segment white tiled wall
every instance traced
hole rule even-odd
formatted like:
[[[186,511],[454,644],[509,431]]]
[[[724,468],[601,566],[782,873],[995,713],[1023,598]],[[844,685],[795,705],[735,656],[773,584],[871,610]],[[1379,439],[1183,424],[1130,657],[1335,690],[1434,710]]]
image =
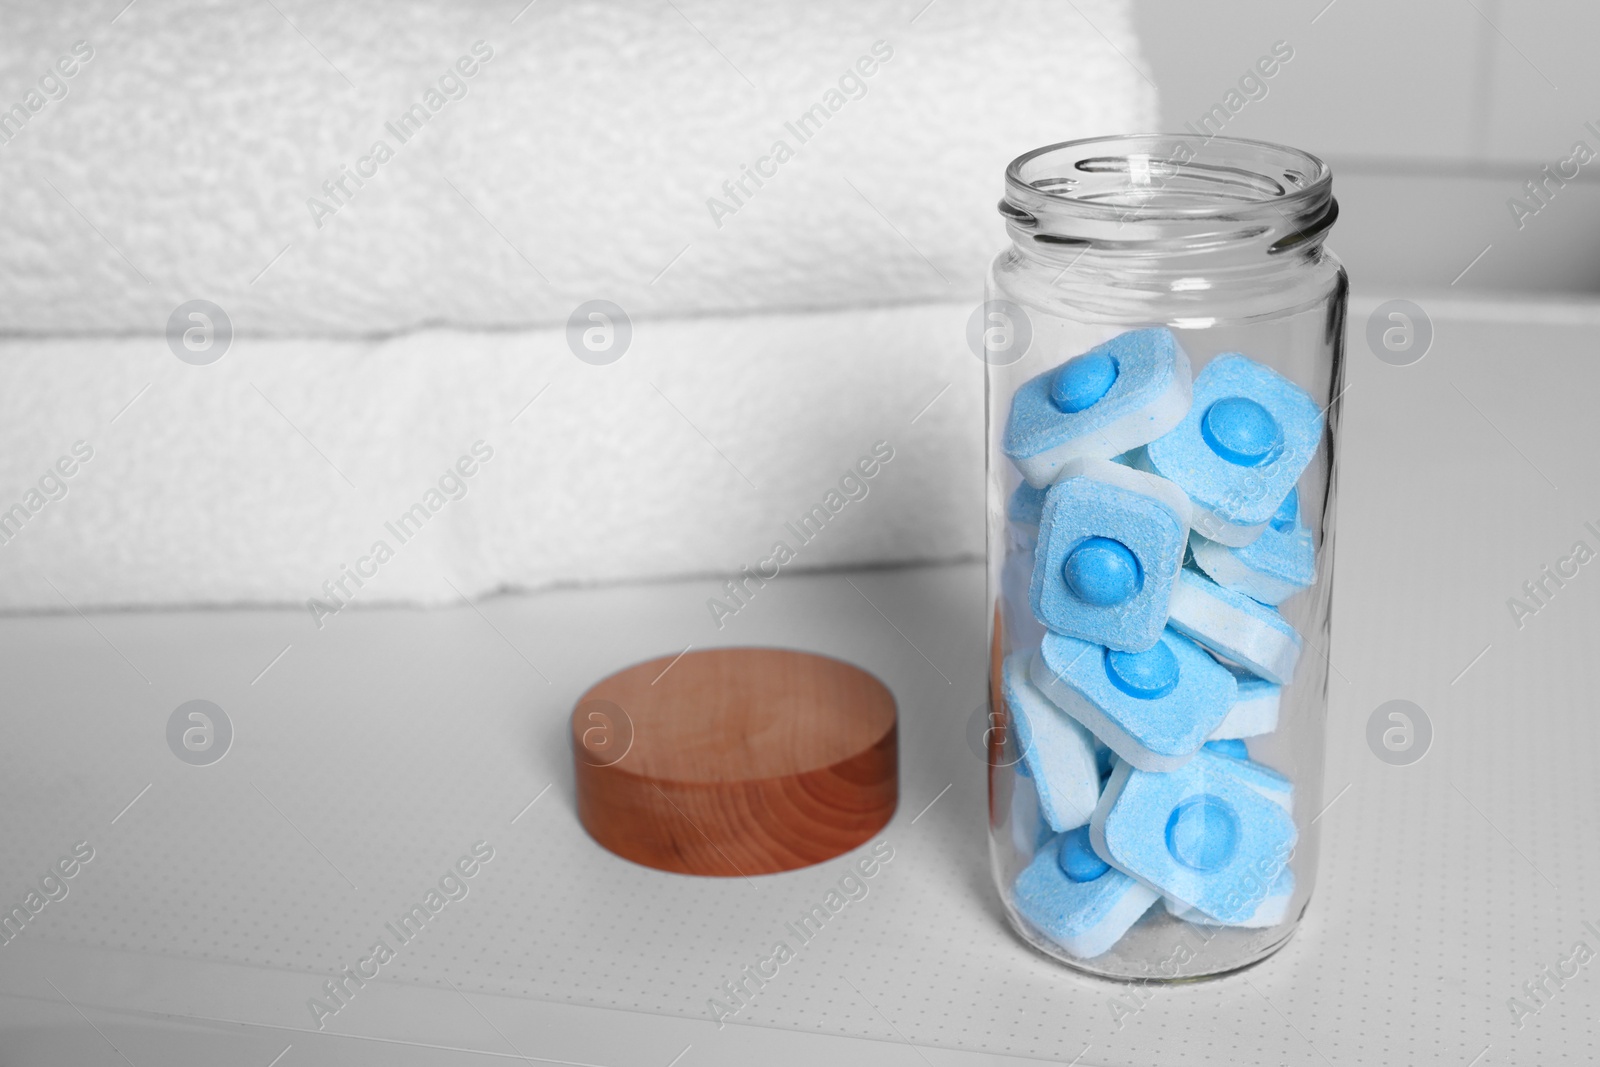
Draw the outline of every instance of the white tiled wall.
[[[1489,75],[1493,89],[1490,100],[1487,149],[1492,158],[1537,161],[1540,165],[1566,156],[1575,138],[1586,138],[1592,147],[1600,149],[1600,138],[1584,129],[1586,121],[1600,127],[1600,75],[1595,54],[1600,42],[1600,5],[1588,0],[1518,0],[1500,3],[1496,23],[1504,39],[1496,35]],[[1593,165],[1600,172],[1600,161]]]
[[[1600,110],[1600,72],[1593,53],[1600,40],[1600,5],[1589,0],[1214,0],[1134,0],[1147,72],[1161,89],[1164,126],[1173,130],[1200,119],[1281,41],[1294,51],[1269,80],[1226,123],[1227,135],[1281,141],[1311,150],[1332,163],[1344,213],[1331,242],[1348,263],[1358,288],[1476,288],[1600,293],[1600,157],[1519,228],[1507,203],[1543,166],[1568,157],[1580,138],[1600,154]],[[1485,248],[1489,249],[1464,276],[1457,277]]]

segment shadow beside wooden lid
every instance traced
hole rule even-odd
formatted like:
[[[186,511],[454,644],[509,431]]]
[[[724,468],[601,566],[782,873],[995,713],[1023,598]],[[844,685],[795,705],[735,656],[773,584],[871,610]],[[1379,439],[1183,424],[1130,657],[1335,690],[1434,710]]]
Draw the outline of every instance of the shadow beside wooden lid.
[[[600,681],[581,697],[571,716],[579,818],[592,837],[612,852],[650,867],[686,874],[732,876],[779,872],[822,862],[862,844],[890,820],[898,801],[896,706],[888,689],[872,675],[839,660],[780,648],[711,649],[637,664]]]

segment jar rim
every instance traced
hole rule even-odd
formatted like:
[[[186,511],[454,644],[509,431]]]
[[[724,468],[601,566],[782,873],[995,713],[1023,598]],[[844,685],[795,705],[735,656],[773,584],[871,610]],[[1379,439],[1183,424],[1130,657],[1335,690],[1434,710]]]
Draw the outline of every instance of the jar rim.
[[[1007,198],[1019,207],[1038,206],[1092,218],[1147,219],[1239,218],[1255,207],[1268,211],[1298,210],[1331,194],[1331,170],[1321,158],[1302,150],[1270,142],[1221,136],[1199,138],[1178,134],[1125,134],[1068,140],[1034,149],[1012,160],[1005,172]],[[1181,179],[1180,189],[1160,179]]]
[[[1015,242],[1048,255],[1052,247],[1103,256],[1168,256],[1259,249],[1271,257],[1290,250],[1315,251],[1338,216],[1330,168],[1322,159],[1302,150],[1263,141],[1177,134],[1124,134],[1066,141],[1038,148],[1015,158],[1005,169],[1006,196],[997,205]]]

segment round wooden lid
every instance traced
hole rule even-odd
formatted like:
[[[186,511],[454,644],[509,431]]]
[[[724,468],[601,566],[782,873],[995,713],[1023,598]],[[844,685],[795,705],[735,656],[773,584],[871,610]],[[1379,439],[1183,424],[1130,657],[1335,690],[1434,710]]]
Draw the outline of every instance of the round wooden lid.
[[[897,805],[897,716],[893,696],[873,675],[833,658],[782,649],[733,648],[700,651],[641,663],[604,678],[580,698],[571,717],[579,819],[593,838],[613,853],[654,868],[688,874],[732,876],[779,872],[822,862],[862,844],[889,821]]]

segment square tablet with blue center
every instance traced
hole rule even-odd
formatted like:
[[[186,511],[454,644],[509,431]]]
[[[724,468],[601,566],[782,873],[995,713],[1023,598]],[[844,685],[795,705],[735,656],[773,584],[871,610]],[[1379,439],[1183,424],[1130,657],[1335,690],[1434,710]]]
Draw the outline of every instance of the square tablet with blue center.
[[[1146,771],[1171,771],[1183,766],[1203,745],[1225,717],[1237,696],[1234,676],[1191,641],[1169,629],[1151,649],[1138,653],[1121,652],[1058,634],[1047,634],[1030,670],[1035,685],[1052,702],[1083,725],[1126,762]]]
[[[1089,829],[1094,851],[1124,873],[1222,923],[1245,923],[1253,918],[1264,900],[1271,896],[1297,840],[1296,826],[1282,806],[1263,796],[1233,769],[1239,761],[1203,750],[1178,771],[1152,774],[1121,762],[1109,780]]]
[[[1013,886],[1015,907],[1028,924],[1072,955],[1085,959],[1099,956],[1111,948],[1157,899],[1157,893],[1105,863],[1089,846],[1087,826],[1055,837],[1038,853]]]
[[[1024,383],[1015,394],[1003,439],[1003,449],[1029,483],[1039,488],[1055,482],[1067,461],[1080,457],[1109,458],[1162,436],[1179,424],[1189,409],[1192,384],[1188,358],[1169,329],[1157,327],[1126,332]]]
[[[1125,651],[1140,651],[1153,647],[1166,624],[1169,594],[1181,565],[1188,537],[1189,502],[1180,489],[1163,479],[1108,460],[1078,459],[1065,466],[1063,479],[1046,492],[1029,595],[1035,617],[1050,630]]]
[[[1145,447],[1144,458],[1150,470],[1180,485],[1194,502],[1193,527],[1208,539],[1233,548],[1251,543],[1260,534],[1298,480],[1320,444],[1324,421],[1321,410],[1303,389],[1271,369],[1236,352],[1216,356],[1194,381],[1193,402],[1182,423]]]

